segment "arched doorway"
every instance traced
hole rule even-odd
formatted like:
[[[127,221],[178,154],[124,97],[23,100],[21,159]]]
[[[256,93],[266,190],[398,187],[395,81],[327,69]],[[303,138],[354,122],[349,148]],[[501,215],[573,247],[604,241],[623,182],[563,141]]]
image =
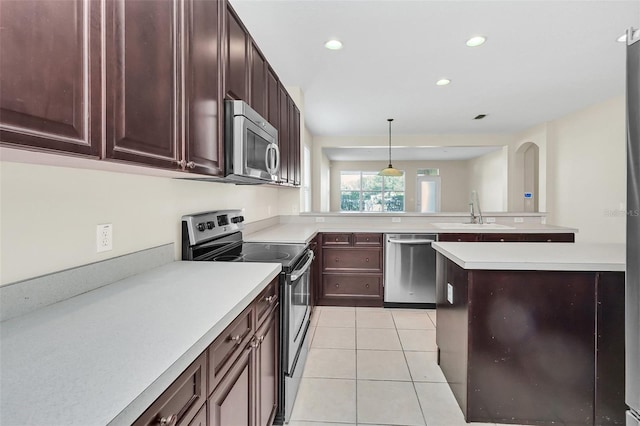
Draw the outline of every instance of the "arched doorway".
[[[522,185],[518,195],[522,201],[518,204],[522,206],[522,211],[527,212],[538,212],[540,195],[539,186],[539,146],[532,142],[526,142],[520,146],[516,152],[518,169],[521,179]]]

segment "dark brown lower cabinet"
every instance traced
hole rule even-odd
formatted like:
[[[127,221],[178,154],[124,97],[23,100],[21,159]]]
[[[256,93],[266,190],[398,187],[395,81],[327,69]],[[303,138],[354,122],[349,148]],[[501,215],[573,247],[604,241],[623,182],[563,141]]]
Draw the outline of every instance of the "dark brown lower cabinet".
[[[254,352],[252,346],[247,346],[239,358],[225,377],[216,388],[209,399],[209,426],[240,425],[253,425],[252,400],[252,385],[255,381],[254,360]]]
[[[438,241],[445,242],[575,242],[575,233],[481,233],[440,233],[438,236]]]
[[[624,424],[624,273],[616,272],[464,270],[438,253],[437,296],[438,323],[437,338],[439,364],[468,422],[591,425]]]
[[[190,426],[267,426],[272,424],[278,403],[279,351],[279,281],[277,277],[260,294],[173,383],[133,424],[139,426],[160,424]]]

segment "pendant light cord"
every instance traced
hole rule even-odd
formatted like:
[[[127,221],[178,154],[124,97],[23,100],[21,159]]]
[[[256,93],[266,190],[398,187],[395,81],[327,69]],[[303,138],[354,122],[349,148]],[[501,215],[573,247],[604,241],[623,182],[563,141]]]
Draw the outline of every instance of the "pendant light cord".
[[[391,159],[391,123],[393,120],[394,119],[390,118],[386,120],[389,122],[389,168],[392,168]]]

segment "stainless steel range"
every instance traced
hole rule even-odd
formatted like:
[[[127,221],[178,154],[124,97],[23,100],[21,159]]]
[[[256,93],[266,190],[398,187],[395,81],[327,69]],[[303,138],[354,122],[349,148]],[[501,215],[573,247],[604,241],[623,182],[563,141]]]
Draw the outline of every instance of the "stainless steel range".
[[[309,283],[310,267],[313,260],[313,253],[306,244],[295,244],[244,242],[242,235],[244,220],[241,210],[224,210],[182,216],[182,259],[192,261],[218,261],[280,263],[282,267],[280,278],[280,295],[281,299],[280,320],[280,354],[281,362],[279,386],[279,403],[275,420],[276,424],[288,423],[295,399],[308,353],[309,344],[307,333],[310,321],[310,294]]]

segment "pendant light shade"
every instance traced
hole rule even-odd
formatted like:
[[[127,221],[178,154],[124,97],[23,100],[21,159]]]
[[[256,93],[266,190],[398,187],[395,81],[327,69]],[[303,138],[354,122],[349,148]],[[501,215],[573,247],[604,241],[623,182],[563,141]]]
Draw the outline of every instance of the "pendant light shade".
[[[390,118],[391,119],[387,119],[387,120],[389,124],[389,163],[388,167],[380,171],[378,175],[381,176],[402,176],[403,172],[394,168],[393,167],[391,163],[391,122],[394,120]]]

